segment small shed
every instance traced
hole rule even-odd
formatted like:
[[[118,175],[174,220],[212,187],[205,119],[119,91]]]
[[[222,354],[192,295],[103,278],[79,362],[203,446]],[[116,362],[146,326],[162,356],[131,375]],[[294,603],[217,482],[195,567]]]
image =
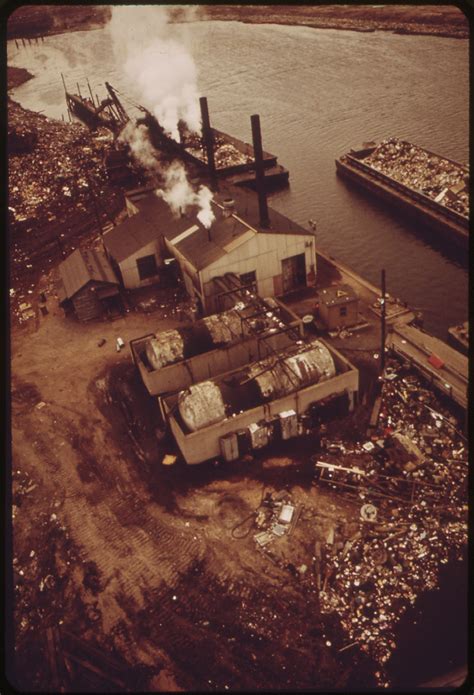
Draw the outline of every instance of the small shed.
[[[353,288],[345,283],[339,285],[331,286],[318,291],[319,315],[328,330],[332,330],[355,325],[358,321],[358,297]]]
[[[62,285],[59,294],[60,303],[66,311],[73,309],[78,319],[84,321],[100,317],[113,304],[120,300],[119,281],[104,252],[100,250],[83,250],[77,249],[60,264],[59,269]]]

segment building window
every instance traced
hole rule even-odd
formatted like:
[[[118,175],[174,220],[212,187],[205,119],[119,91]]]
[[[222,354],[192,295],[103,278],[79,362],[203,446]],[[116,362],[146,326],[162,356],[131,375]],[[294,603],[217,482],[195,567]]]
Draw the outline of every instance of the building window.
[[[339,308],[339,313],[341,317],[343,316],[347,316],[347,306],[343,306]]]
[[[148,278],[152,277],[157,274],[157,267],[155,255],[149,255],[136,260],[140,280],[144,280]]]
[[[252,285],[251,289],[256,290],[257,283],[256,282],[256,271],[249,271],[251,272],[244,273],[239,276],[240,277],[240,281],[243,286]]]

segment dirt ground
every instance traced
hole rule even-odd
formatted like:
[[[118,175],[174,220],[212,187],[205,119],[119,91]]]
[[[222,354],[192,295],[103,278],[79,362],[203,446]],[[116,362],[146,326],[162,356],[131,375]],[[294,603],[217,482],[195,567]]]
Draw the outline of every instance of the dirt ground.
[[[170,440],[146,446],[146,437],[129,424],[120,405],[120,394],[140,389],[128,348],[116,352],[116,337],[126,342],[145,333],[178,325],[176,320],[162,310],[151,314],[132,311],[117,320],[81,324],[64,316],[54,295],[55,270],[39,284],[38,291],[46,291],[48,314],[39,313],[20,327],[13,327],[11,343],[14,567],[17,666],[16,681],[24,687],[52,687],[52,676],[45,654],[45,630],[53,626],[93,647],[122,660],[122,678],[127,688],[145,687],[158,690],[206,690],[343,686],[357,678],[364,684],[371,681],[369,658],[338,653],[326,646],[327,639],[338,645],[338,629],[321,619],[312,573],[303,579],[294,568],[312,563],[314,542],[327,532],[327,525],[351,520],[359,507],[350,502],[336,509],[332,495],[313,486],[309,455],[317,451],[317,443],[310,441],[256,459],[227,466],[211,464],[190,469],[180,462],[170,469],[161,464],[163,454],[173,450]],[[293,503],[305,507],[292,536],[277,540],[274,561],[256,551],[249,516],[259,505],[265,493],[286,489]],[[84,668],[76,665],[71,681],[84,685]],[[149,398],[148,405],[158,419],[156,404]]]

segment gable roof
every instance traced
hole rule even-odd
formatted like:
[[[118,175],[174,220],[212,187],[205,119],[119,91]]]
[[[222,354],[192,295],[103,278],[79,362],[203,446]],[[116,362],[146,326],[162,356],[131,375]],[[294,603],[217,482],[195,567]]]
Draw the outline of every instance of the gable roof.
[[[64,286],[65,294],[64,299],[70,299],[90,281],[102,282],[119,285],[118,279],[103,251],[94,249],[90,250],[86,250],[76,249],[70,256],[60,263],[59,268],[60,276]]]
[[[177,249],[197,270],[201,270],[247,241],[257,233],[292,235],[301,235],[313,238],[314,234],[273,209],[269,209],[270,226],[266,229],[260,225],[260,216],[257,196],[253,193],[247,192],[235,187],[220,183],[212,203],[215,219],[209,229],[205,228],[197,217],[199,210],[197,206],[188,207],[183,215],[177,216],[163,199],[152,191],[140,190],[140,196],[135,197],[135,191],[131,191],[131,199],[139,211],[104,236],[104,243],[108,251],[116,261],[120,262],[152,241],[162,236],[168,240],[168,245]],[[225,218],[222,213],[222,201],[227,198],[233,198],[236,208],[231,216]]]
[[[159,233],[157,228],[149,223],[141,213],[137,213],[112,229],[103,235],[103,242],[105,247],[114,260],[119,263],[153,241],[159,239]]]

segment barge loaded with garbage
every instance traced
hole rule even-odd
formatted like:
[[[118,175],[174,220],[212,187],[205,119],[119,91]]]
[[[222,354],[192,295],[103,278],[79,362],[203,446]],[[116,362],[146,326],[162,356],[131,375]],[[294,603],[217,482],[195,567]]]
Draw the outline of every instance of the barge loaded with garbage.
[[[391,204],[402,210],[452,241],[456,242],[463,247],[467,247],[469,235],[469,168],[404,140],[390,138],[378,144],[372,142],[364,143],[360,148],[354,148],[336,160],[337,173],[362,186]]]

